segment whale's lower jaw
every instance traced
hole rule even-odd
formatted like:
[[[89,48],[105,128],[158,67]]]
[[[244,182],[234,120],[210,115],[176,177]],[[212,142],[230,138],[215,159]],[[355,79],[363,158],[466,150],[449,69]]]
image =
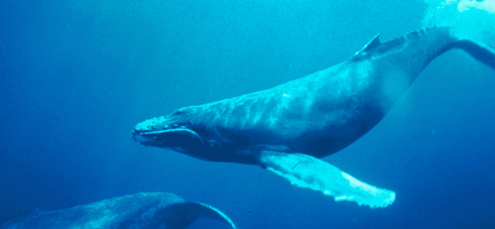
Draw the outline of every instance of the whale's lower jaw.
[[[143,135],[137,134],[135,135],[134,135],[131,137],[135,139],[134,140],[140,143],[145,145],[152,144],[156,142],[156,140],[149,138],[144,137]]]
[[[187,148],[195,147],[205,144],[201,136],[192,130],[182,127],[174,129],[161,130],[153,131],[140,131],[134,130],[132,134],[132,138],[143,145],[150,146],[154,146],[162,148],[180,149],[176,151],[183,151],[189,149]]]

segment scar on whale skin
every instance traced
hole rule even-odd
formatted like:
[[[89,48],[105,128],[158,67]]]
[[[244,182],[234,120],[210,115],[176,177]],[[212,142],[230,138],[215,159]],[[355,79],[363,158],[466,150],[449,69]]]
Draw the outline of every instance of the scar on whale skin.
[[[393,191],[379,188],[362,182],[319,158],[333,154],[350,145],[374,127],[381,120],[427,65],[435,58],[451,49],[460,49],[495,70],[495,55],[492,49],[473,41],[459,38],[451,32],[452,27],[434,27],[413,32],[387,42],[381,42],[378,34],[350,59],[323,70],[269,89],[202,105],[181,108],[169,115],[150,119],[136,125],[132,133],[134,139],[144,145],[174,150],[203,160],[257,165],[287,179],[295,186],[321,191],[325,195],[333,196],[335,201],[347,200],[372,207],[385,207],[393,203],[396,196]]]

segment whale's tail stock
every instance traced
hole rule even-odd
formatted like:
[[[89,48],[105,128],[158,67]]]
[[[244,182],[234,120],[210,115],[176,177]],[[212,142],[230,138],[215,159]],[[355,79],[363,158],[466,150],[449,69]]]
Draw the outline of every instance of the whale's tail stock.
[[[490,67],[495,70],[495,51],[491,48],[475,41],[470,40],[466,39],[460,39],[458,40],[452,44],[452,48],[462,49],[463,50],[469,54],[474,58]]]

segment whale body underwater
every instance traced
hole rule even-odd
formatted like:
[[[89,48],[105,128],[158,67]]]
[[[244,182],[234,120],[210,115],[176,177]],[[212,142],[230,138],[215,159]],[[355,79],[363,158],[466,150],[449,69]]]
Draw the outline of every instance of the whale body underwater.
[[[61,210],[43,212],[38,210],[34,210],[30,213],[17,216],[6,220],[0,223],[0,229],[31,229],[36,228],[51,229],[86,228],[115,229],[119,228],[146,229],[160,228],[173,229],[182,229],[186,228],[193,222],[202,217],[218,221],[224,223],[226,228],[236,228],[233,222],[223,213],[217,209],[207,204],[196,202],[186,202],[180,197],[171,193],[156,192],[158,193],[140,193],[107,199],[92,203]]]
[[[202,105],[181,108],[169,115],[150,119],[136,125],[131,136],[143,145],[165,148],[208,161],[231,162],[254,165],[258,165],[287,179],[294,185],[319,191],[326,195],[333,196],[335,201],[352,201],[372,207],[386,207],[395,201],[395,193],[360,181],[330,164],[319,159],[337,152],[354,142],[374,127],[389,111],[403,93],[430,62],[440,55],[451,49],[460,49],[495,70],[495,52],[490,48],[473,41],[456,37],[450,27],[432,27],[413,32],[387,42],[380,42],[379,35],[375,37],[350,59],[331,67],[269,89]]]

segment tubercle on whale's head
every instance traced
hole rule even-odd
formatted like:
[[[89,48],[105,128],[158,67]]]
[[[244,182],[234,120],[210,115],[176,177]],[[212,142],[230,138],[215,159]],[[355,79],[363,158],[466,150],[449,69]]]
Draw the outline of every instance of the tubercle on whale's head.
[[[149,119],[136,125],[131,136],[135,141],[139,142],[143,145],[169,149],[197,157],[201,157],[197,155],[212,148],[212,144],[216,144],[215,140],[211,139],[211,134],[202,126],[191,121],[191,113],[193,113],[190,109],[182,108],[171,114],[170,115]]]

